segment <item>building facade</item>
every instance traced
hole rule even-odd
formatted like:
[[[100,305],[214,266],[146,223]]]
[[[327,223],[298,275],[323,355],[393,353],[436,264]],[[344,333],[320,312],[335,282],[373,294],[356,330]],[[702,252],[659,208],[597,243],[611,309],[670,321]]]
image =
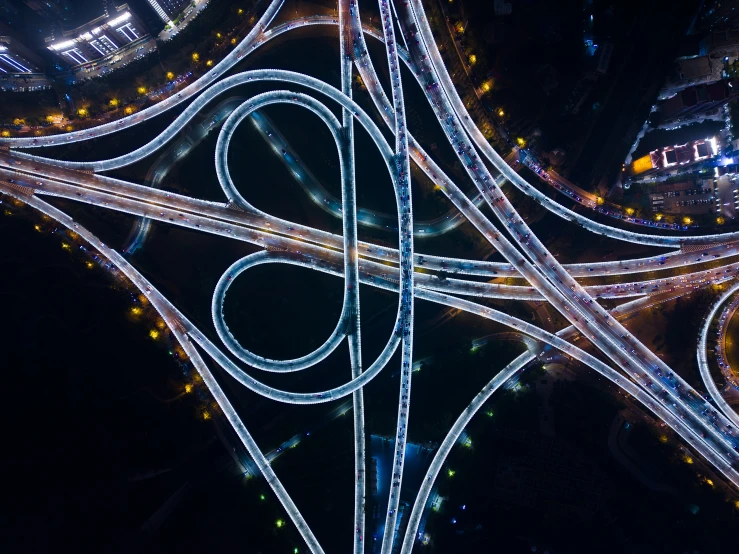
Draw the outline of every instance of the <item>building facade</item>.
[[[47,39],[47,48],[67,65],[73,67],[80,66],[118,55],[123,55],[147,41],[151,38],[143,24],[129,8],[127,3],[115,8],[114,14],[101,16],[75,29],[63,32],[63,37],[57,40]]]
[[[24,4],[49,23],[69,23],[71,17],[74,13],[74,4],[68,0],[24,0]]]
[[[12,74],[39,74],[43,73],[43,64],[41,60],[25,46],[14,38],[9,36],[0,36],[0,73],[4,76],[8,76]]]
[[[193,4],[193,0],[147,0],[159,17],[166,23],[174,26],[173,21],[185,11],[187,7]]]

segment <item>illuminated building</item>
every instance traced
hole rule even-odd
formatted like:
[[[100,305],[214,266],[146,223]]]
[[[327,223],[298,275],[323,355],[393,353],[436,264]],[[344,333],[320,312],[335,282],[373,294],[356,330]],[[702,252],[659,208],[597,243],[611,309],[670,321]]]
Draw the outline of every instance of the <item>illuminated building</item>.
[[[21,43],[10,36],[0,36],[0,74],[7,76],[14,74],[35,74],[42,73],[42,64],[41,60]]]
[[[189,6],[193,4],[192,0],[147,0],[148,2],[157,14],[163,21],[171,26],[174,26],[173,20],[177,19],[186,9]]]
[[[145,27],[130,9],[126,3],[115,8],[116,12],[101,16],[73,30],[64,32],[62,38],[55,40],[47,38],[47,48],[68,65],[74,67],[83,66],[88,69],[93,65],[87,65],[104,59],[115,64],[126,56],[130,56],[132,50],[142,47],[152,40]]]
[[[693,141],[680,145],[672,145],[656,149],[636,160],[630,166],[631,175],[645,176],[660,172],[671,170],[680,170],[689,165],[705,161],[718,156],[719,150],[716,136]]]

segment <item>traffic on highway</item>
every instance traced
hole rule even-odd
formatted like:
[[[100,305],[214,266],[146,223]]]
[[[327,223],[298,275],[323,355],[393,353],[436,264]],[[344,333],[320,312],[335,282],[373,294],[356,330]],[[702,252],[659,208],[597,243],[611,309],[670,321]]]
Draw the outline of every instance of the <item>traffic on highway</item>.
[[[252,30],[226,58],[180,93],[131,116],[88,130],[35,139],[1,139],[9,151],[0,151],[0,191],[32,206],[77,233],[147,295],[191,359],[264,478],[268,481],[312,553],[324,550],[201,357],[202,351],[244,386],[267,399],[292,404],[318,404],[352,396],[355,459],[353,553],[366,551],[364,388],[399,354],[400,374],[392,472],[381,546],[381,554],[411,553],[435,481],[446,458],[473,416],[491,395],[538,357],[536,351],[525,352],[494,376],[455,421],[433,459],[407,521],[398,519],[411,405],[415,304],[417,299],[454,308],[502,324],[540,344],[546,344],[591,368],[640,402],[680,436],[730,482],[739,487],[739,418],[713,382],[706,354],[709,328],[725,301],[739,290],[739,232],[690,236],[629,231],[593,221],[553,201],[522,178],[486,140],[467,111],[442,60],[420,0],[378,0],[381,31],[362,24],[358,0],[338,0],[338,16],[307,16],[268,28],[279,12],[284,0],[272,0]],[[240,192],[229,171],[229,149],[237,128],[268,105],[295,105],[316,115],[331,133],[339,156],[341,197],[328,199],[316,182],[304,184],[333,216],[342,218],[341,235],[272,216],[253,206]],[[266,358],[244,348],[227,327],[223,313],[229,287],[248,269],[266,264],[292,264],[337,276],[345,283],[342,310],[334,329],[316,350],[292,360]],[[226,351],[212,341],[122,255],[142,245],[151,220],[260,246],[263,250],[235,261],[219,278],[211,300],[212,323]],[[622,325],[624,315],[714,285],[727,287],[704,321],[696,354],[706,393],[691,386]],[[592,232],[626,242],[671,249],[660,255],[628,260],[561,264],[532,230],[500,187],[507,181],[557,215]],[[338,26],[341,81],[340,89],[304,73],[279,69],[255,69],[224,75],[254,50],[292,29],[313,25]],[[158,189],[185,142],[177,136],[215,99],[223,100],[189,131],[196,143],[222,122],[215,147],[215,171],[226,201],[208,201]],[[110,159],[91,161],[61,160],[20,151],[101,138],[144,122],[188,101],[187,105],[162,132],[135,150]],[[471,198],[439,166],[407,130],[404,88],[419,86],[475,192]],[[382,158],[391,180],[397,211],[393,216],[363,210],[357,206],[354,124],[366,131]],[[58,197],[142,217],[122,254],[107,245],[69,216],[41,198]],[[299,393],[279,389],[256,379],[256,370],[276,373],[301,371],[319,364],[347,340],[352,365],[344,383],[331,389]],[[383,350],[370,364],[363,363],[361,348],[360,284],[395,292],[398,298],[395,320]],[[417,253],[418,239],[452,229],[467,221],[506,262],[463,259]],[[556,334],[474,300],[481,298],[547,302],[569,325]],[[452,203],[454,210],[436,220],[414,224],[411,160]],[[160,155],[144,185],[110,177],[102,173],[131,165],[156,153]],[[357,226],[361,224],[389,227],[397,234],[397,249],[359,240]],[[389,80],[386,91],[365,44],[365,35],[383,42]],[[351,98],[354,69],[366,86],[378,119]],[[222,99],[235,87],[256,82],[278,88],[243,99]],[[294,169],[301,167],[284,142],[267,131],[275,148]],[[416,81],[407,85],[401,77],[401,63],[406,65]],[[627,303],[606,310],[603,300],[629,299]],[[612,283],[611,276],[642,275],[627,282]],[[576,336],[588,341],[591,350],[572,344]]]

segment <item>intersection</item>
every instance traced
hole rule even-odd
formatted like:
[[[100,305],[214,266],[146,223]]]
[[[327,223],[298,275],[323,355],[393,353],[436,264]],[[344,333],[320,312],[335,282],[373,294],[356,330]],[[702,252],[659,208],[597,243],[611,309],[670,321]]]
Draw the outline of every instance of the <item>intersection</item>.
[[[361,23],[356,0],[339,0],[337,17],[307,17],[267,29],[284,2],[272,1],[255,27],[226,58],[193,84],[151,108],[97,128],[38,139],[2,139],[0,144],[11,150],[0,153],[0,189],[52,217],[84,238],[146,294],[194,363],[252,457],[313,553],[324,551],[193,345],[197,345],[246,388],[275,401],[299,404],[322,403],[353,395],[355,437],[354,553],[365,552],[365,448],[362,388],[383,370],[399,347],[401,355],[393,474],[381,552],[410,552],[432,486],[447,454],[470,419],[495,390],[536,358],[531,352],[522,355],[493,378],[454,423],[430,467],[405,531],[396,527],[410,409],[415,299],[451,306],[503,324],[551,346],[589,366],[633,396],[683,438],[733,484],[739,487],[739,417],[722,401],[708,371],[704,371],[707,328],[722,303],[717,303],[707,318],[697,353],[705,386],[719,410],[634,337],[614,317],[624,306],[610,312],[599,304],[598,298],[668,299],[711,284],[727,283],[732,294],[739,264],[729,259],[739,254],[739,232],[694,236],[639,233],[595,222],[551,200],[517,174],[489,144],[469,116],[443,64],[420,2],[379,0],[383,31],[370,30]],[[121,254],[110,248],[68,216],[42,200],[43,196],[61,197],[257,245],[266,249],[235,262],[222,276],[213,294],[212,313],[215,330],[230,353],[251,368],[272,372],[299,371],[321,362],[347,338],[352,366],[347,382],[330,390],[298,394],[265,385],[239,366],[147,281]],[[321,119],[333,136],[340,159],[342,234],[337,235],[271,216],[249,204],[230,177],[228,151],[233,132],[252,112],[271,104],[289,104],[308,109]],[[339,276],[345,281],[342,313],[331,335],[315,351],[295,360],[269,360],[243,349],[229,331],[221,314],[230,284],[247,268],[266,263],[294,264]],[[251,97],[230,112],[218,134],[214,165],[226,202],[205,201],[107,177],[101,173],[130,165],[162,150],[208,103],[233,87],[260,81],[283,87]],[[528,226],[499,187],[507,181],[557,215],[596,233],[627,242],[674,249],[660,256],[624,261],[561,265]],[[496,263],[417,254],[411,194],[411,160],[506,261]],[[309,24],[339,26],[341,90],[305,74],[275,69],[257,69],[223,76],[243,58],[274,37]],[[382,156],[394,188],[397,211],[397,250],[358,240],[353,128],[355,121],[366,130]],[[478,194],[472,200],[442,170],[407,131],[403,87],[399,64],[407,63]],[[136,125],[192,99],[183,112],[158,136],[132,152],[110,159],[91,162],[56,160],[34,154],[40,148],[105,137]],[[398,293],[396,320],[381,354],[370,365],[362,362],[359,283]],[[464,297],[478,297],[546,301],[571,325],[556,335]],[[621,285],[582,285],[577,279],[684,267],[711,261],[721,266],[674,277],[636,280]],[[373,118],[351,99],[351,79],[355,67],[367,87],[376,108],[394,138],[391,145]],[[391,94],[384,90],[365,45],[365,34],[384,42]],[[524,280],[526,284],[512,285],[442,277],[440,273],[461,276],[510,277]],[[610,363],[568,342],[577,334],[587,339]],[[341,107],[341,121],[323,102],[327,99]],[[476,200],[481,198],[496,218],[486,217]]]

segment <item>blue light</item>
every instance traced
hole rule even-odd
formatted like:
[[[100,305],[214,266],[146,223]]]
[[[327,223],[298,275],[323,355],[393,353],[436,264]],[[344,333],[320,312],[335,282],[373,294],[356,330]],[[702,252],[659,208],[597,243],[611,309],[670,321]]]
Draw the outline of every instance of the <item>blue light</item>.
[[[466,510],[466,505],[462,505],[461,508],[463,511]]]
[[[454,518],[452,518],[451,521],[452,524],[456,524],[457,522],[458,521]]]

